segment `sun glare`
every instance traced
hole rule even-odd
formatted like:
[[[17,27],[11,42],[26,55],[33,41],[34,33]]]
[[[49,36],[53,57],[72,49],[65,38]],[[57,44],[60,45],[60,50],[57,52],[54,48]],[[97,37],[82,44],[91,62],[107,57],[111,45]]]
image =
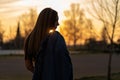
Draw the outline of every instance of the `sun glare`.
[[[53,33],[54,31],[55,30],[51,29],[50,28],[49,33]]]

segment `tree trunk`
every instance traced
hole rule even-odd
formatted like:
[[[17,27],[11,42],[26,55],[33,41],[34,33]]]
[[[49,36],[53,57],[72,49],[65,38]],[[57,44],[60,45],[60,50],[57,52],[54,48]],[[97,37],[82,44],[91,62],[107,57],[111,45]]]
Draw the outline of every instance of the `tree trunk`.
[[[112,55],[114,53],[110,52],[109,54],[108,65],[108,69],[107,76],[107,80],[111,80],[111,67]]]

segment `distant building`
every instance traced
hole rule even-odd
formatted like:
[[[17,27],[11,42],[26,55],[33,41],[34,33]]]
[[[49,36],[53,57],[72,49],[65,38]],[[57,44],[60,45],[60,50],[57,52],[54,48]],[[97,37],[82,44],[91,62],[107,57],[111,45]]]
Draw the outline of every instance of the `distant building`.
[[[21,49],[23,46],[23,37],[21,36],[20,29],[20,22],[18,22],[17,30],[15,39],[14,40],[15,48],[17,49]]]

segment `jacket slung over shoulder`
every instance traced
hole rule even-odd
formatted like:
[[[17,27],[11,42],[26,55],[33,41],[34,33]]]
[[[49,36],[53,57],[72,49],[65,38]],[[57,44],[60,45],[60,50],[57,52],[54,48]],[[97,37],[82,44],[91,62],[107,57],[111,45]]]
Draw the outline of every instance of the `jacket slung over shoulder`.
[[[45,49],[44,53],[41,54],[44,54],[44,57],[42,57],[42,61],[41,63],[36,63],[35,70],[35,71],[33,75],[33,79],[31,80],[73,80],[73,72],[72,63],[70,58],[69,53],[66,46],[64,39],[62,36],[59,32],[55,31],[55,32],[49,35],[48,41],[46,45],[46,49],[45,47],[44,51]],[[41,64],[40,67],[36,67],[38,66],[40,65],[38,64]],[[38,69],[42,68],[41,69],[41,70]],[[42,72],[37,72],[40,71]]]

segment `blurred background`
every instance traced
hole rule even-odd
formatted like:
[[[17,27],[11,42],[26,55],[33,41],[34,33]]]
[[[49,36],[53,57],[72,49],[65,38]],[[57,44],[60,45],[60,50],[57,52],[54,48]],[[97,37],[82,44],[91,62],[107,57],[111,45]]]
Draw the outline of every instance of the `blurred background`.
[[[120,18],[119,20],[120,15],[118,13],[120,12],[118,11],[116,15],[115,12],[115,4],[112,4],[112,0],[111,2],[109,2],[108,10],[104,9],[106,6],[107,2],[105,1],[99,0],[101,1],[96,2],[96,0],[65,0],[67,1],[61,0],[56,1],[52,0],[27,0],[1,0],[0,3],[0,48],[1,50],[8,49],[23,49],[23,46],[24,40],[34,27],[37,18],[40,11],[46,7],[50,7],[58,11],[59,17],[59,25],[57,30],[63,35],[65,39],[68,46],[71,47],[85,49],[90,49],[91,47],[97,50],[102,49],[100,50],[104,50],[104,48],[107,52],[107,46],[109,46],[112,35],[113,33],[113,40],[117,50],[119,51],[117,46],[119,46],[120,44],[120,33],[119,35],[120,27],[119,29],[120,22]],[[114,23],[115,25],[114,34],[113,31],[113,27]],[[101,8],[101,4],[104,3],[102,7]],[[115,21],[115,17],[117,16],[117,18]],[[118,10],[119,8],[120,6],[118,6]],[[111,7],[113,6],[114,8]],[[105,47],[100,47],[103,46]]]
[[[36,22],[38,16],[41,10],[47,7],[50,7],[57,11],[59,16],[59,24],[60,24],[57,29],[63,36],[64,37],[69,51],[70,51],[75,70],[74,73],[75,78],[83,77],[82,75],[86,76],[98,74],[107,74],[107,69],[109,69],[108,62],[108,61],[112,59],[110,56],[113,54],[113,63],[117,64],[111,64],[112,67],[113,65],[113,72],[120,72],[120,67],[117,62],[119,62],[120,60],[120,55],[119,57],[120,51],[120,0],[0,0],[0,53],[1,57],[0,58],[0,62],[2,63],[2,67],[0,71],[0,80],[8,80],[6,79],[8,78],[5,79],[5,75],[7,75],[13,70],[7,72],[9,73],[3,74],[5,69],[10,67],[9,66],[14,64],[13,69],[15,65],[19,67],[21,71],[26,72],[25,73],[24,78],[26,74],[28,76],[26,79],[22,78],[20,78],[20,80],[27,80],[27,78],[31,79],[31,73],[27,72],[27,71],[24,67],[24,57],[23,49],[24,41],[27,36],[32,30],[33,29]],[[87,67],[86,68],[79,65],[89,66],[89,67],[93,68],[92,64],[87,65],[85,65],[88,64],[86,60],[90,61],[91,63],[94,61],[102,61],[93,63],[93,65],[97,64],[98,63],[105,63],[100,66],[94,70],[92,68],[94,74],[89,74],[93,72],[92,71],[88,72]],[[90,53],[92,57],[87,57]],[[104,71],[99,73],[99,67],[101,72],[101,70]],[[8,55],[13,55],[11,56],[13,57],[8,57]],[[21,65],[18,66],[18,61]],[[9,79],[9,80],[13,80],[13,78]],[[21,72],[21,76],[22,75],[24,74]],[[7,55],[6,57],[3,55]],[[14,54],[15,56],[14,58],[13,56]],[[84,73],[84,69],[86,70]],[[20,74],[16,75],[19,76],[20,75]],[[85,62],[87,63],[83,64]],[[81,56],[82,53],[82,58]],[[11,61],[13,62],[8,62]],[[100,67],[103,66],[105,67]]]

